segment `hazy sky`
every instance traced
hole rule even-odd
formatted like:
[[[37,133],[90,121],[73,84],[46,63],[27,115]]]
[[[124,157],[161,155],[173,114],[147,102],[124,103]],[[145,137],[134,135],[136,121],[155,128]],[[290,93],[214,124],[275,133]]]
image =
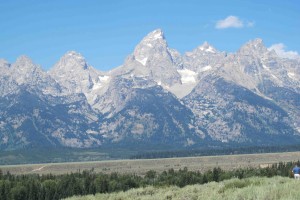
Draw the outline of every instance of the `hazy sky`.
[[[188,0],[184,1],[180,0],[149,0],[145,1],[141,0],[53,0],[49,1],[37,0],[0,0],[0,58],[4,58],[12,63],[19,56],[24,54],[32,58],[35,63],[39,64],[46,70],[53,66],[66,51],[74,50],[85,56],[89,64],[100,70],[105,71],[122,64],[127,55],[131,53],[143,37],[154,29],[161,28],[164,32],[169,45],[182,53],[193,49],[207,41],[216,48],[222,51],[234,52],[242,45],[251,39],[262,38],[267,47],[273,46],[283,53],[297,55],[300,50],[300,3],[296,0],[248,0]]]

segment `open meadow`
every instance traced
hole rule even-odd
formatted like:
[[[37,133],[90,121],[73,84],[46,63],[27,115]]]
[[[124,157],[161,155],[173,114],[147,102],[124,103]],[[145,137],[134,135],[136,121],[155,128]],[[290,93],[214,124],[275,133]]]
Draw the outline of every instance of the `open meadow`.
[[[133,189],[123,192],[119,192],[107,194],[101,194],[82,196],[67,198],[67,200],[98,200],[102,199],[111,200],[129,200],[133,199],[146,200],[150,200],[154,199],[158,200],[162,199],[183,200],[199,200],[203,199],[210,200],[251,200],[255,199],[264,200],[294,200],[299,199],[300,194],[299,185],[299,181],[290,178],[282,177],[274,177],[270,178],[262,177],[250,177],[252,178],[240,179],[232,179],[223,181],[218,183],[216,182],[212,182],[202,185],[197,184],[195,185],[189,185],[182,188],[176,187],[177,186],[161,187],[161,188],[150,186],[143,188]]]
[[[30,173],[46,174],[50,173],[55,174],[61,174],[94,169],[95,172],[112,173],[112,172],[125,173],[133,173],[139,175],[144,175],[147,171],[152,170],[159,172],[161,172],[172,168],[176,170],[182,169],[186,167],[191,171],[198,171],[203,172],[215,167],[219,167],[224,170],[231,170],[240,168],[255,167],[259,167],[264,168],[274,163],[296,161],[300,160],[300,152],[286,152],[282,153],[249,154],[235,155],[213,156],[191,157],[175,158],[153,159],[127,160],[94,161],[92,162],[77,162],[57,163],[37,164],[15,165],[1,165],[0,168],[5,174],[8,171],[13,174],[32,174]]]

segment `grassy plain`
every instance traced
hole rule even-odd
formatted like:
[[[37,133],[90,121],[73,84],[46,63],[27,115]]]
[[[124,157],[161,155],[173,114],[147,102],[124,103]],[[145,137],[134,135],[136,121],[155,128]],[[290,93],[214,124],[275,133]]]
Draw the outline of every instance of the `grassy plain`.
[[[102,199],[111,200],[132,200],[130,199],[149,200],[155,199],[158,200],[162,199],[183,200],[203,200],[201,199],[210,200],[254,200],[252,199],[261,200],[294,200],[299,199],[300,195],[299,185],[299,181],[290,178],[282,177],[264,178],[266,177],[253,177],[245,179],[232,179],[217,183],[213,182],[202,185],[191,185],[181,188],[173,186],[160,188],[149,186],[144,188],[132,189],[125,192],[121,192],[106,194],[101,194],[82,196],[68,198],[67,200],[98,200]]]
[[[283,162],[296,161],[300,160],[300,152],[286,152],[284,153],[249,154],[236,155],[214,156],[191,157],[177,158],[151,159],[129,160],[96,161],[90,162],[77,162],[57,163],[37,164],[15,165],[6,165],[0,166],[0,168],[4,173],[8,171],[13,174],[28,174],[32,173],[45,174],[61,174],[86,170],[94,169],[95,172],[99,172],[110,173],[114,172],[123,173],[134,173],[140,175],[144,175],[147,171],[152,170],[159,172],[172,168],[176,170],[186,167],[190,170],[203,172],[218,166],[224,170],[230,170],[239,168],[256,167],[266,167],[271,164],[276,163]]]

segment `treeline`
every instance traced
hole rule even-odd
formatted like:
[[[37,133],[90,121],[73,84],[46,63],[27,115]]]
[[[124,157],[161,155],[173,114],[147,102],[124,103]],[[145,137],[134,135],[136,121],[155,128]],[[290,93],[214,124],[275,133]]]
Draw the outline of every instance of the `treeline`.
[[[278,146],[243,146],[231,144],[227,144],[228,146],[223,145],[219,148],[220,144],[215,144],[215,146],[209,146],[194,147],[194,149],[179,149],[169,146],[151,146],[142,151],[141,149],[146,148],[142,144],[138,144],[141,145],[133,148],[124,147],[104,146],[100,148],[90,148],[84,149],[60,147],[50,148],[37,148],[29,147],[24,149],[20,149],[12,151],[0,151],[0,165],[28,164],[39,163],[75,162],[107,160],[112,159],[146,159],[159,158],[182,157],[201,156],[220,155],[241,154],[264,153],[279,152],[296,151],[300,151],[300,145]],[[160,149],[156,151],[150,151],[153,149]]]
[[[300,151],[300,146],[298,145],[291,145],[289,146],[260,146],[238,147],[231,147],[215,148],[195,149],[191,149],[164,151],[157,151],[149,152],[149,151],[136,154],[137,155],[130,156],[130,159],[148,159],[163,158],[182,157],[203,156],[224,155],[245,154],[266,153],[285,152],[292,151],[290,152],[296,151]]]
[[[256,168],[238,169],[230,171],[224,171],[220,168],[215,168],[204,173],[200,173],[199,171],[190,171],[186,168],[176,171],[173,169],[159,173],[152,171],[148,171],[144,176],[140,176],[133,174],[123,174],[113,173],[109,174],[99,173],[95,173],[94,170],[73,173],[61,175],[39,175],[35,174],[27,175],[13,175],[9,173],[3,174],[0,170],[0,200],[21,200],[25,199],[30,200],[42,199],[49,200],[61,199],[75,195],[83,195],[99,193],[108,193],[120,191],[125,191],[130,189],[152,185],[157,187],[175,185],[181,187],[192,184],[204,184],[215,180],[216,182],[235,177],[240,179],[255,176],[261,176],[270,177],[280,175],[278,176],[292,177],[291,170],[296,163],[290,162],[274,164],[266,168]]]

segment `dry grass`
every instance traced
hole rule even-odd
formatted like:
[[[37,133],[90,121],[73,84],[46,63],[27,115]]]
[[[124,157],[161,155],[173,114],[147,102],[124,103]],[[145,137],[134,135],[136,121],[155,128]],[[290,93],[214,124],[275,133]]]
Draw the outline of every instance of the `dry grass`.
[[[162,188],[148,187],[144,188],[132,189],[128,191],[108,194],[100,194],[75,197],[68,198],[67,200],[98,200],[102,199],[109,200],[129,200],[133,199],[140,200],[151,200],[153,199],[158,200],[162,199],[183,200],[199,200],[203,199],[208,200],[276,200],[294,200],[299,199],[300,195],[299,186],[300,182],[293,179],[281,177],[266,178],[252,177],[253,178],[241,179],[233,179],[224,181],[219,183],[213,182],[203,185],[192,185],[181,188],[173,186]]]
[[[264,167],[273,163],[295,161],[300,160],[300,152],[288,152],[284,153],[253,154],[236,155],[216,156],[191,157],[179,158],[153,159],[129,160],[99,161],[94,162],[54,163],[43,164],[21,165],[0,166],[1,171],[9,171],[14,174],[24,174],[33,173],[46,174],[50,173],[55,174],[60,174],[74,172],[81,170],[89,170],[93,168],[97,172],[112,173],[110,172],[129,173],[133,173],[141,175],[150,170],[154,170],[160,172],[172,168],[176,170],[186,167],[190,170],[198,170],[202,172],[206,171],[215,167],[220,167],[225,170],[230,170],[238,168],[253,167]]]

